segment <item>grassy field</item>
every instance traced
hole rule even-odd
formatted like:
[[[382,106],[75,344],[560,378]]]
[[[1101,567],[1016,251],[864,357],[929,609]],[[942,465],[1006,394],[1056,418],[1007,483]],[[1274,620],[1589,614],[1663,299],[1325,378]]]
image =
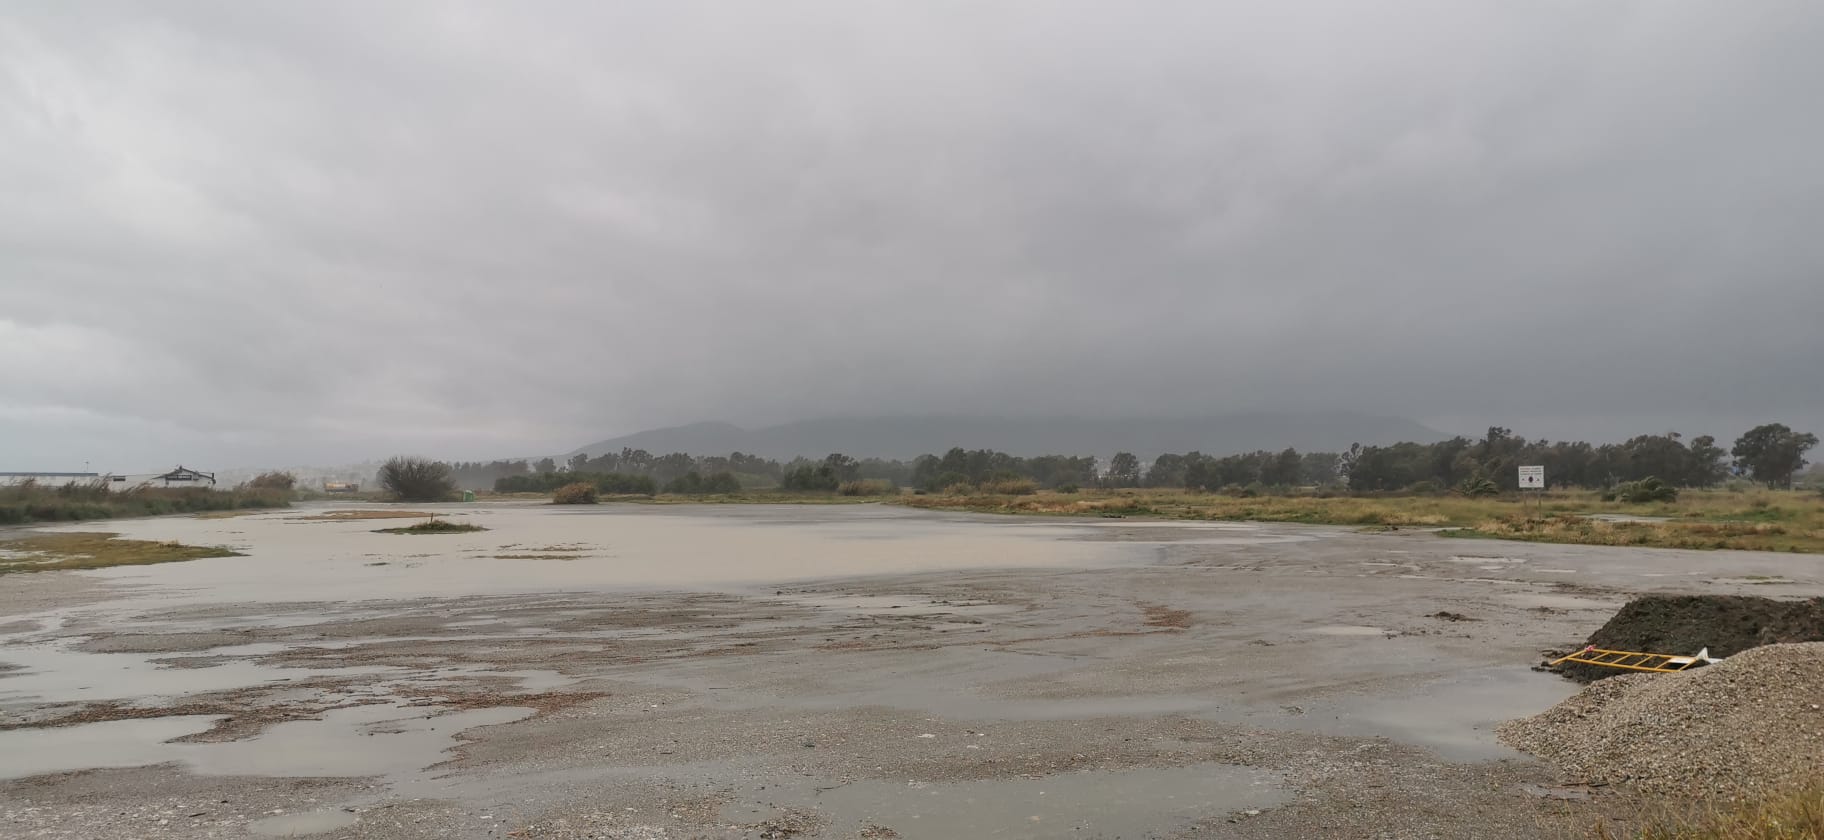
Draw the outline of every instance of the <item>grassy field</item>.
[[[1687,491],[1675,502],[1636,504],[1603,501],[1595,492],[1556,491],[1526,498],[1438,496],[1361,497],[1304,495],[1241,497],[1170,490],[1123,490],[1005,496],[983,494],[904,496],[895,502],[917,508],[1015,514],[1144,517],[1172,519],[1289,522],[1385,528],[1449,528],[1447,535],[1563,543],[1707,549],[1735,549],[1824,553],[1824,495],[1793,491]],[[1608,521],[1597,516],[1637,517],[1644,521]]]
[[[210,488],[138,488],[115,490],[101,482],[54,487],[25,482],[0,487],[0,525],[75,521],[174,514],[281,508],[289,505],[289,495],[283,491],[263,490],[217,490]]]
[[[92,569],[124,565],[143,565],[217,557],[240,556],[237,552],[221,547],[184,545],[180,543],[117,539],[114,533],[82,532],[76,533],[24,534],[0,541],[0,573]]]

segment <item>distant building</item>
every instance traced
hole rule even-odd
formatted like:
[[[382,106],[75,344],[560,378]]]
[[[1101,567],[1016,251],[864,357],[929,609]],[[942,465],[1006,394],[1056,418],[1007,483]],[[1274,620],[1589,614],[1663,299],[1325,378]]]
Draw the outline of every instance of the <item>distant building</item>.
[[[148,483],[155,482],[161,483],[165,487],[170,487],[174,485],[185,486],[198,486],[206,482],[211,487],[217,482],[214,473],[207,473],[187,468],[180,465],[173,470],[164,474],[153,477]]]
[[[353,482],[341,482],[325,481],[323,484],[323,489],[326,493],[349,494],[358,493],[360,488],[359,483]]]

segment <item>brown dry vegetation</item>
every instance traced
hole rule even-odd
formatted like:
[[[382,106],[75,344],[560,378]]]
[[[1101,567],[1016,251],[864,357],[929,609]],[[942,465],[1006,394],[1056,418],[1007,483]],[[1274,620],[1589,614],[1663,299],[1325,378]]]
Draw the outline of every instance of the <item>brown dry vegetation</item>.
[[[0,542],[0,573],[106,568],[112,566],[153,564],[216,557],[242,556],[237,552],[221,547],[184,545],[180,543],[117,539],[117,534],[96,532],[26,534]]]
[[[1729,803],[1697,803],[1684,807],[1667,807],[1664,814],[1648,816],[1640,826],[1626,830],[1617,830],[1601,824],[1591,831],[1591,836],[1600,840],[1819,840],[1824,837],[1824,780],[1812,780],[1771,796]]]

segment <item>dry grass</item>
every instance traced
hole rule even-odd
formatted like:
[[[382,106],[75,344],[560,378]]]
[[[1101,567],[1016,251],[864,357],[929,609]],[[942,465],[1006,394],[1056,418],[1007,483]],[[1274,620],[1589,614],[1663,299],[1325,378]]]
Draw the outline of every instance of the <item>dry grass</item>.
[[[376,520],[404,518],[429,518],[437,515],[429,512],[408,510],[371,509],[367,510],[337,510],[304,516],[286,517],[291,520],[312,522]]]
[[[144,565],[216,557],[243,556],[223,547],[190,546],[182,543],[116,539],[117,534],[97,532],[30,534],[0,542],[0,573],[90,569],[127,565]]]
[[[1558,516],[1544,518],[1510,517],[1483,522],[1472,528],[1446,532],[1447,536],[1502,539],[1541,542],[1711,550],[1726,549],[1784,552],[1824,553],[1824,530],[1814,527],[1792,527],[1777,523],[1742,521],[1727,522],[1672,520],[1664,522],[1613,522],[1574,516]]]
[[[1595,828],[1590,835],[1599,840],[1824,840],[1824,780],[1814,780],[1786,791],[1759,799],[1725,804],[1701,804],[1686,808],[1668,808],[1665,814],[1648,816],[1639,827],[1619,833],[1604,825]]]
[[[908,496],[895,501],[912,507],[993,513],[1312,523],[1372,527],[1428,527],[1461,529],[1453,535],[1566,543],[1709,549],[1719,548],[1824,553],[1824,498],[1803,492],[1686,491],[1677,501],[1643,504],[1602,501],[1595,492],[1559,491],[1525,497],[1398,496],[1372,497],[1297,495],[1241,497],[1170,490],[1119,490],[1013,496],[978,493]],[[1666,518],[1665,522],[1608,522],[1586,518],[1592,513]]]

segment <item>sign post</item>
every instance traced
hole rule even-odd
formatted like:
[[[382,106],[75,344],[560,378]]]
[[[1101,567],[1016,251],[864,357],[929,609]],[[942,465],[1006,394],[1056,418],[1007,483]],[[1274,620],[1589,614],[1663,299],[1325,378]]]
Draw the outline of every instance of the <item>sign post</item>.
[[[1540,505],[1541,512],[1543,507],[1543,500],[1542,496],[1545,486],[1544,466],[1540,465],[1518,467],[1518,485],[1523,493],[1528,490],[1541,490]]]

